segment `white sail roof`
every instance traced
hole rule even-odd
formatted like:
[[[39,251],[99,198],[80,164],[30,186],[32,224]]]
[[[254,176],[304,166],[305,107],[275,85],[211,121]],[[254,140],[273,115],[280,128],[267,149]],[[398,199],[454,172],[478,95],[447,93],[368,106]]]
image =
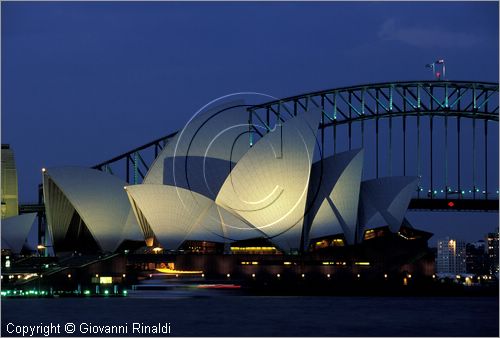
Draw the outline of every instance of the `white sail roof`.
[[[311,174],[310,199],[311,206],[307,218],[312,221],[310,224],[309,238],[316,238],[335,234],[339,233],[343,233],[348,244],[355,244],[360,186],[363,164],[363,150],[359,149],[341,153],[323,159],[323,163],[318,162],[313,165]]]
[[[148,223],[161,245],[169,249],[175,250],[188,238],[211,241],[221,241],[221,239],[217,234],[223,232],[216,226],[211,228],[203,227],[200,229],[196,227],[205,216],[213,202],[209,199],[199,194],[180,188],[171,186],[155,184],[143,184],[137,185],[127,186],[126,190],[130,199],[133,200],[134,210],[140,221]]]
[[[165,168],[168,168],[164,174],[163,184],[175,186],[196,192],[205,196],[214,201],[222,185],[229,174],[235,163],[216,158],[195,156],[177,156],[175,157],[167,157],[165,160]]]
[[[202,223],[209,222],[215,222],[220,225],[222,232],[220,236],[225,238],[230,242],[263,237],[267,237],[265,233],[254,227],[253,225],[249,224],[239,217],[229,212],[214,202],[210,208],[202,222]]]
[[[418,181],[418,177],[411,177],[402,176],[398,177],[387,177],[370,180],[362,182],[361,187],[359,214],[359,222],[363,230],[371,227],[370,223],[378,216],[381,216],[392,232],[397,232],[400,228],[411,199],[417,188]]]
[[[200,194],[182,188],[165,185],[157,185],[148,184],[128,186],[126,189],[140,223],[146,221],[153,231],[160,244],[166,248],[175,250],[186,240],[194,240],[220,242],[225,242],[258,237],[262,237],[262,233],[252,227],[215,204],[213,201]]]
[[[115,251],[123,240],[145,240],[132,212],[127,196],[123,188],[126,183],[115,176],[98,170],[79,167],[58,167],[47,169],[44,174],[44,196],[48,223],[54,240],[64,239],[69,226],[73,212],[76,211],[86,225],[92,236],[103,251]]]
[[[10,217],[1,220],[1,235],[2,249],[9,249],[15,253],[20,253],[36,217],[36,213],[28,213]]]
[[[238,216],[273,238],[274,242],[283,249],[299,248],[311,166],[316,142],[316,134],[322,111],[314,109],[290,119],[261,138],[237,163],[225,181],[216,199],[216,203]]]
[[[174,160],[167,158],[180,157],[175,162],[182,161],[187,157],[212,158],[230,162],[237,162],[249,148],[248,125],[248,113],[244,107],[234,107],[244,105],[244,100],[238,100],[219,105],[193,117],[177,135],[168,142],[150,168],[143,182],[145,184],[164,184],[164,173],[179,180],[184,173],[173,166]],[[203,172],[198,166],[205,163],[201,162],[189,163],[193,168],[188,169],[193,172]]]

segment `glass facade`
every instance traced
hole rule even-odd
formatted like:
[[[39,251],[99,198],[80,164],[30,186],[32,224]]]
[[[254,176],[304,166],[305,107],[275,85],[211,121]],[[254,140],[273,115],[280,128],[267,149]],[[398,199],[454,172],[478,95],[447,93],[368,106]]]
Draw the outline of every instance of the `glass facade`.
[[[457,240],[447,237],[442,240],[438,241],[436,264],[436,269],[437,273],[446,274],[457,274],[466,273],[466,242]]]

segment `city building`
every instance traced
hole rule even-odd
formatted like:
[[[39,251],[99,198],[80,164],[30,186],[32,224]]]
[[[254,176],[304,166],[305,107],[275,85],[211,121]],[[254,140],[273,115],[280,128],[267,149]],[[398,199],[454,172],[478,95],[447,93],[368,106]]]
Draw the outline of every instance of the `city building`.
[[[14,153],[9,144],[2,144],[1,147],[1,217],[2,219],[18,215],[18,183],[17,172],[15,162]]]
[[[437,251],[436,266],[436,272],[440,274],[447,275],[447,274],[455,276],[461,274],[466,273],[466,242],[446,237],[443,239],[438,241]]]
[[[473,243],[466,243],[466,272],[470,274],[478,275],[484,275],[489,273],[489,267],[487,254],[485,240],[480,240]]]
[[[36,213],[30,213],[19,215],[18,181],[14,153],[9,144],[2,144],[1,147],[1,241],[2,255],[19,254],[25,249],[29,249],[26,242],[27,237],[34,223]]]
[[[487,250],[489,266],[489,270],[491,274],[497,274],[498,276],[499,270],[499,236],[498,229],[497,227],[496,232],[488,233],[487,238]]]

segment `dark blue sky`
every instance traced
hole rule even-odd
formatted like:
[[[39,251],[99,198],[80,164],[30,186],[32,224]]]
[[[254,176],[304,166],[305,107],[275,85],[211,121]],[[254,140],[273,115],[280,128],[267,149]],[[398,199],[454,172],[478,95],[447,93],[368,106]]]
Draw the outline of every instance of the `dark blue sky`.
[[[253,3],[87,2],[54,2],[50,3],[2,2],[2,103],[2,143],[10,143],[14,149],[18,168],[21,201],[35,201],[41,168],[68,164],[90,166],[178,129],[202,106],[217,97],[234,92],[253,91],[281,97],[317,90],[365,83],[430,79],[432,74],[423,65],[445,57],[448,79],[498,82],[498,2],[389,2]],[[498,224],[498,215],[461,214],[457,217],[448,213],[443,217],[427,218],[427,214],[410,215],[416,226],[434,231],[437,237],[448,234],[475,240]]]

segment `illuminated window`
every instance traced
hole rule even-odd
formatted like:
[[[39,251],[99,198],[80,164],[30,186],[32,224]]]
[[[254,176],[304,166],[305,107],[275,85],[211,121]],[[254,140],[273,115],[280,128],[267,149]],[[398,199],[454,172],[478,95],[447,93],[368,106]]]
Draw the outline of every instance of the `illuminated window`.
[[[332,246],[344,246],[344,241],[341,239],[333,239],[332,242]]]
[[[323,241],[318,241],[315,243],[315,247],[318,248],[325,248],[329,246],[328,242],[325,240],[321,240]]]
[[[260,247],[254,246],[256,247],[231,247],[231,251],[234,253],[239,254],[273,254],[278,253],[278,251],[275,246],[270,247],[264,246],[258,246]]]
[[[107,277],[101,276],[99,279],[99,283],[102,284],[112,284],[112,277]]]
[[[365,240],[375,238],[376,236],[375,231],[373,230],[367,230],[365,233],[365,237],[364,235]]]

